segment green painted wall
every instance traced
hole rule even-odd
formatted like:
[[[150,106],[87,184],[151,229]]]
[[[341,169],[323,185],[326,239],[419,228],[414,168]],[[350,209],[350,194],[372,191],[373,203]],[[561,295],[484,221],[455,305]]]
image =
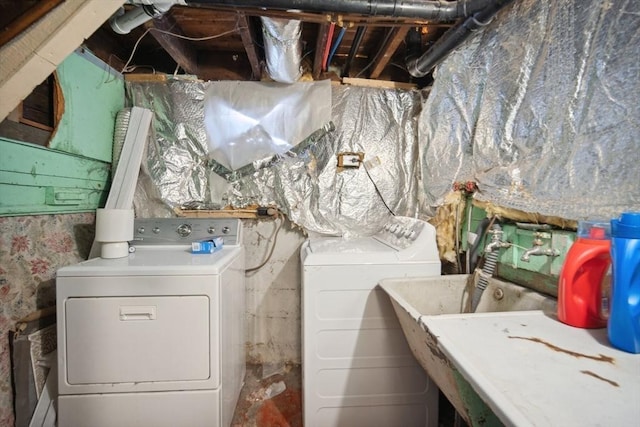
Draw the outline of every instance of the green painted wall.
[[[121,75],[117,74],[89,52],[85,50],[77,50],[64,60],[57,68],[57,73],[65,101],[65,110],[56,132],[49,144],[50,148],[102,161],[112,163],[112,146],[115,117],[118,111],[124,107],[125,95],[124,83]]]
[[[0,138],[0,211],[0,216],[79,212],[91,211],[104,204],[108,193],[109,177],[111,165],[108,163],[44,148],[36,145]]]
[[[58,78],[63,91],[65,111],[48,148],[0,137],[0,216],[64,213],[92,211],[104,205],[109,189],[115,116],[124,106],[125,98],[123,77],[87,51],[78,50],[66,58],[57,70]]]

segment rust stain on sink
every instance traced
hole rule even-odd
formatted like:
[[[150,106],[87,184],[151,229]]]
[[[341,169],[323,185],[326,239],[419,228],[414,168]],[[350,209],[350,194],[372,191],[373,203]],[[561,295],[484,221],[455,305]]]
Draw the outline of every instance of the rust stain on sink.
[[[619,384],[616,382],[603,377],[591,371],[585,370],[581,370],[580,372],[587,375],[591,376],[600,380],[608,383],[615,387],[619,387]]]
[[[584,358],[592,360],[615,364],[615,359],[609,356],[601,354],[597,356],[589,355],[576,352],[562,348],[536,337],[509,336],[507,338],[513,339],[517,339],[526,340],[542,344],[555,351],[567,354],[577,358]]]

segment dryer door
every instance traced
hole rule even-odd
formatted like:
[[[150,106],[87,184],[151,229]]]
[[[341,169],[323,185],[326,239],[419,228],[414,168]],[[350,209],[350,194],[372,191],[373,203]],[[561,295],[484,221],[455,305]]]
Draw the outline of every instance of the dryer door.
[[[66,324],[66,355],[67,383],[72,384],[103,384],[203,380],[211,377],[210,364],[209,297],[201,295],[185,296],[131,297],[94,297],[70,298],[65,302]]]

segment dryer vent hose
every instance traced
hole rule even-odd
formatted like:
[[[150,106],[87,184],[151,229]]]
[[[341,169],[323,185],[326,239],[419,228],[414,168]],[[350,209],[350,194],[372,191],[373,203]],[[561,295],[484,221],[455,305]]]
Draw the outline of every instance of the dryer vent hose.
[[[115,173],[125,140],[127,131],[128,130],[131,113],[131,108],[126,108],[119,111],[116,116],[114,134],[112,161],[112,177]]]

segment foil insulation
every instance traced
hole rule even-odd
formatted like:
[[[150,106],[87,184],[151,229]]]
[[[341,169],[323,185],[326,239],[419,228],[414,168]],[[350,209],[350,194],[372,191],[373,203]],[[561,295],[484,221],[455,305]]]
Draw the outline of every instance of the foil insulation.
[[[640,2],[631,0],[571,0],[555,1],[519,0],[501,12],[488,27],[448,57],[436,70],[435,81],[419,119],[423,178],[427,204],[434,206],[440,204],[454,181],[476,180],[480,190],[475,197],[506,207],[570,219],[611,218],[623,211],[640,210],[640,156],[638,148],[640,131]]]
[[[149,108],[155,112],[154,124],[155,134],[154,143],[149,144],[137,188],[135,204],[137,216],[171,216],[173,207],[184,206],[212,209],[230,205],[240,208],[250,205],[277,205],[295,223],[311,233],[352,236],[371,234],[379,229],[389,214],[384,202],[395,214],[412,216],[418,214],[420,186],[417,138],[417,120],[421,107],[421,94],[415,91],[384,90],[342,86],[331,88],[332,98],[331,123],[320,129],[289,151],[260,160],[233,172],[210,161],[204,124],[204,99],[209,83],[171,78],[167,83],[127,82],[127,93],[133,105]],[[365,163],[359,168],[339,170],[336,155],[341,152],[365,152]]]
[[[344,86],[332,87],[333,98],[332,120],[337,130],[326,134],[316,143],[294,155],[290,153],[272,167],[259,170],[255,175],[234,182],[230,201],[235,205],[254,203],[265,205],[274,203],[281,207],[293,222],[312,232],[350,237],[371,234],[378,231],[389,215],[385,203],[395,214],[413,216],[419,212],[418,194],[419,178],[417,135],[417,119],[421,103],[420,94],[414,91],[382,90]],[[339,170],[336,155],[341,152],[365,152],[364,165],[357,169]]]
[[[302,50],[301,33],[302,21],[262,17],[261,16],[266,62],[267,72],[272,79],[278,82],[285,83],[294,83],[301,77],[302,73],[301,63],[302,59]]]

